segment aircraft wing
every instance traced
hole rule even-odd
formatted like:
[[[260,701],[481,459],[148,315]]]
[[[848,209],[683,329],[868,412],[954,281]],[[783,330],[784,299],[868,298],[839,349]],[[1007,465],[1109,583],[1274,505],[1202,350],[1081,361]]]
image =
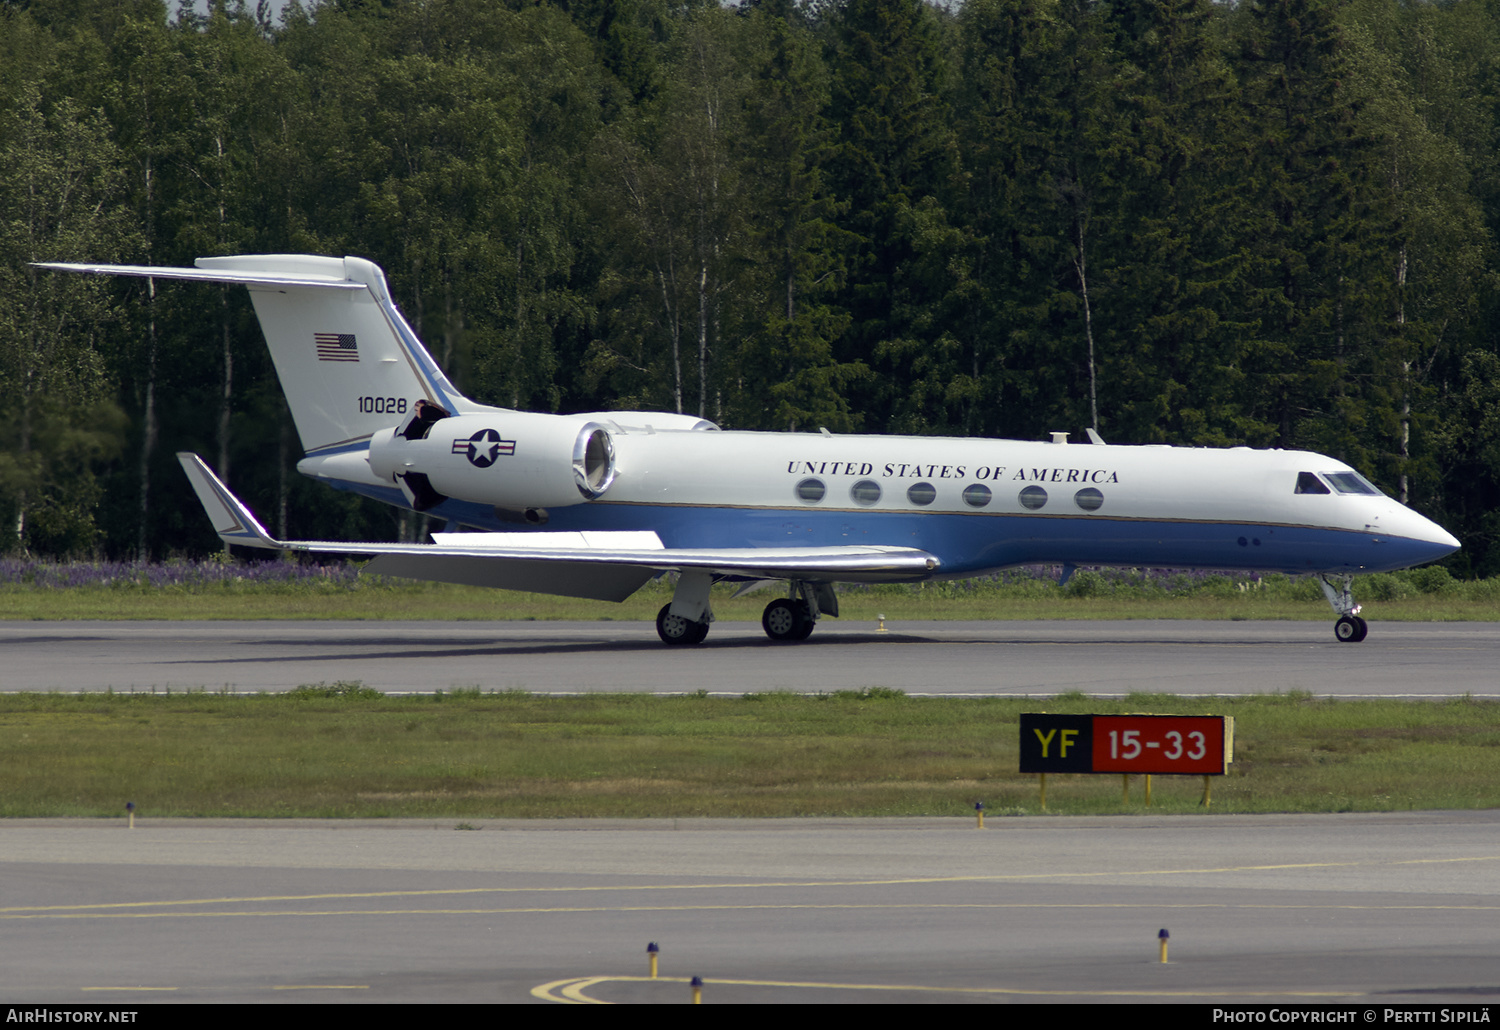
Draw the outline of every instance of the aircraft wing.
[[[435,544],[359,543],[322,541],[282,541],[274,539],[196,454],[182,452],[177,455],[218,535],[229,544],[285,550],[375,556],[362,570],[368,573],[622,602],[654,576],[666,571],[698,570],[734,578],[858,582],[898,582],[926,579],[938,568],[937,558],[917,548],[872,545],[823,547],[666,549],[653,532],[435,534]]]

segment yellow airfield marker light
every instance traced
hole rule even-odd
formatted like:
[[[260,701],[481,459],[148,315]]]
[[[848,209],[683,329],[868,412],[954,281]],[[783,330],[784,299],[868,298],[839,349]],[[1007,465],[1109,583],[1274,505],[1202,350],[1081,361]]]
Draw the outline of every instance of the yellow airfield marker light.
[[[1160,963],[1165,965],[1168,961],[1168,949],[1169,933],[1166,928],[1162,928],[1159,932],[1158,937],[1159,941]]]
[[[128,819],[127,828],[133,830],[134,824],[135,804],[132,802],[127,802],[126,807]]]
[[[649,965],[649,978],[653,980],[657,979],[658,975],[658,962],[659,948],[656,942],[649,942],[646,950],[648,955]]]
[[[1203,779],[1204,788],[1202,797],[1200,802],[1200,806],[1206,808],[1210,807],[1211,801],[1211,794],[1210,785],[1211,781],[1210,776],[1204,774]]]
[[[984,803],[980,801],[975,803],[974,807],[977,815],[977,829],[984,829]]]
[[[877,633],[884,633],[888,632],[884,622],[886,618],[884,614],[878,614],[878,624]]]
[[[701,977],[695,975],[691,980],[692,996],[692,1004],[697,1005],[702,1004],[702,992],[703,982]]]
[[[1150,774],[1145,774],[1145,807],[1151,807],[1151,798],[1152,778]]]

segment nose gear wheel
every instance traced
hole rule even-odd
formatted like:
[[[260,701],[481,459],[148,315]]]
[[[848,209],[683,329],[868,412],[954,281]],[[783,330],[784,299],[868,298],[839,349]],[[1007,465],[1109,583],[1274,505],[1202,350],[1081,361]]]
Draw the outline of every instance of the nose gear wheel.
[[[1368,625],[1364,619],[1358,616],[1343,616],[1336,621],[1335,628],[1336,638],[1341,642],[1360,642],[1366,638],[1368,631]]]

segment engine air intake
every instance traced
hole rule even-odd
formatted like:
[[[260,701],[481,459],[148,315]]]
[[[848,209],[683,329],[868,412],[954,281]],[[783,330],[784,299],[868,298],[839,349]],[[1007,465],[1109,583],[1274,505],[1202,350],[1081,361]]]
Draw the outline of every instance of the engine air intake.
[[[573,457],[573,465],[576,484],[584,499],[592,500],[603,494],[613,482],[616,472],[613,442],[607,430],[596,423],[588,423],[581,429],[575,442]]]

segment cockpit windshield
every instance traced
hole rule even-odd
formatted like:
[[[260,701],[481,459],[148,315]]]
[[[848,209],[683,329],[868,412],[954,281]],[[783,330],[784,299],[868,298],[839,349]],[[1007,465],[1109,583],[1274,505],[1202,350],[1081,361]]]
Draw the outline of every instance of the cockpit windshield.
[[[1329,472],[1322,475],[1340,494],[1349,494],[1380,495],[1380,491],[1356,472]]]
[[[1328,494],[1332,491],[1312,472],[1299,472],[1295,490],[1295,494]]]

